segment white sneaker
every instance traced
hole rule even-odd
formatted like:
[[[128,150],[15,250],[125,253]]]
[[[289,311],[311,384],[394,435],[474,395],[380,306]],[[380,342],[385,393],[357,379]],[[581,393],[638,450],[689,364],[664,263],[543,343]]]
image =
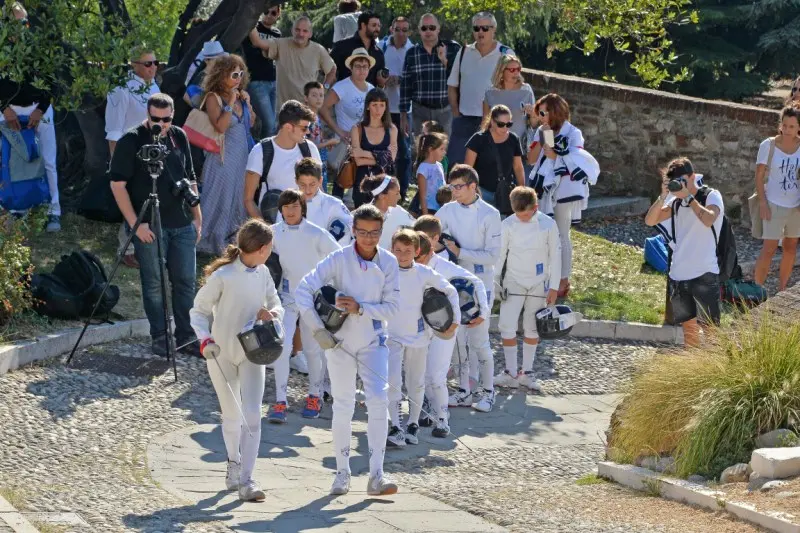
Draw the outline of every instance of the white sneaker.
[[[392,426],[388,434],[387,439],[387,446],[390,448],[400,448],[406,446],[405,435],[404,431],[397,426]]]
[[[446,438],[450,433],[450,429],[446,418],[439,418],[436,425],[432,432],[432,436],[438,438]]]
[[[308,363],[305,354],[302,352],[297,352],[294,356],[290,358],[290,368],[302,374],[307,375],[309,374]]]
[[[512,375],[512,373],[506,370],[499,374],[494,377],[494,384],[496,387],[511,388],[517,389],[521,383],[518,381],[519,375]]]
[[[495,392],[484,389],[478,394],[478,401],[472,405],[473,409],[478,411],[487,413],[492,411],[493,406],[495,398]]]
[[[459,389],[448,397],[448,407],[468,407],[472,405],[472,394],[468,392],[463,389]]]
[[[398,489],[397,484],[393,482],[382,474],[377,475],[379,476],[371,477],[368,482],[367,494],[371,496],[388,495],[397,493]]]
[[[346,471],[338,471],[335,478],[330,491],[330,495],[343,495],[348,493],[350,489],[350,485],[351,477],[350,473]]]
[[[240,464],[232,461],[227,461],[227,470],[225,482],[228,490],[234,490],[239,488]]]
[[[259,502],[265,500],[265,493],[255,481],[251,479],[239,487],[239,499],[243,501],[254,501]]]
[[[526,372],[520,376],[518,380],[519,381],[519,385],[527,388],[532,391],[541,392],[542,390],[541,386],[538,380],[535,379],[535,374],[532,372]]]

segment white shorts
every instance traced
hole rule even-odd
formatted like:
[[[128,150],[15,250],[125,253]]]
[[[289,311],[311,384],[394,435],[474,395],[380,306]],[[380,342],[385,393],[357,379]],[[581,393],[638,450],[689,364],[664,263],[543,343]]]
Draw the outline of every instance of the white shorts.
[[[520,313],[523,317],[523,333],[526,338],[538,339],[535,313],[546,306],[546,297],[537,296],[545,291],[542,285],[535,289],[527,289],[509,280],[504,280],[504,287],[509,292],[506,300],[501,302],[499,317],[499,328],[502,338],[507,339],[516,338],[518,329]]]
[[[778,240],[784,238],[796,238],[800,237],[800,208],[789,208],[781,206],[768,202],[769,207],[771,214],[770,220],[762,220],[763,227],[762,240]]]

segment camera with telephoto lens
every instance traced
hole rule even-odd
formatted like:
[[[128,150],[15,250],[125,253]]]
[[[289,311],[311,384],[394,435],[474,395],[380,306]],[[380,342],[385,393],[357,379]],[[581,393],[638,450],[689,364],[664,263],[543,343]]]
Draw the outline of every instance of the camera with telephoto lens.
[[[688,182],[688,177],[695,173],[692,166],[688,161],[683,164],[670,169],[667,173],[666,177],[669,179],[667,186],[668,191],[673,192],[679,192]]]
[[[189,180],[184,178],[173,183],[171,189],[173,196],[181,198],[191,207],[196,207],[200,202],[200,198],[191,188],[191,184]]]

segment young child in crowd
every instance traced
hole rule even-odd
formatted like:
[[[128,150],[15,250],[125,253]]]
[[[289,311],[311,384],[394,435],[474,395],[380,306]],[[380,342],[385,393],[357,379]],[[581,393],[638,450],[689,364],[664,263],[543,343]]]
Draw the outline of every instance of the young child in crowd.
[[[452,190],[446,185],[442,185],[438,190],[436,194],[436,200],[440,207],[441,206],[453,200]]]
[[[249,219],[238,231],[236,245],[229,245],[223,256],[205,268],[206,282],[196,296],[190,315],[191,324],[201,344],[201,352],[206,359],[210,377],[220,403],[223,437],[228,457],[226,485],[229,490],[238,489],[240,499],[246,501],[264,501],[265,493],[252,478],[259,447],[261,431],[261,407],[265,384],[265,366],[252,363],[246,357],[237,335],[255,321],[282,320],[284,312],[271,276],[265,264],[272,251],[273,232],[263,220]],[[242,407],[245,427],[237,403]]]
[[[340,142],[336,135],[324,140],[321,121],[319,111],[322,106],[324,100],[325,92],[321,83],[317,81],[308,82],[304,87],[304,96],[305,104],[309,106],[314,112],[316,116],[315,122],[310,125],[310,131],[308,138],[316,145],[319,150],[322,164],[322,178],[323,182],[322,187],[323,192],[328,193],[328,175],[327,170],[328,150]]]
[[[447,144],[447,136],[439,133],[431,133],[420,137],[417,153],[416,174],[416,180],[418,188],[414,209],[417,214],[434,214],[440,206],[436,198],[439,188],[445,185],[445,173],[441,161],[446,156]]]
[[[446,135],[447,134],[445,128],[437,121],[431,120],[423,123],[422,128],[422,135],[427,135],[435,133]],[[447,176],[449,171],[449,160],[446,154],[445,154],[441,161],[443,169],[444,175]]]

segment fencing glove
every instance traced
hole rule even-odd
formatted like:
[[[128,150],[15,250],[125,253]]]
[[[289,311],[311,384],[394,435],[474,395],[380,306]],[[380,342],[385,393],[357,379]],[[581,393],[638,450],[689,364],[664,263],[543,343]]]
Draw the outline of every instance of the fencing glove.
[[[327,330],[323,328],[321,328],[314,331],[313,336],[323,350],[329,350],[335,348],[338,344],[337,340],[332,333]]]
[[[214,343],[215,342],[211,342],[206,344],[202,351],[202,354],[205,358],[210,360],[219,356],[221,350],[218,344]]]

